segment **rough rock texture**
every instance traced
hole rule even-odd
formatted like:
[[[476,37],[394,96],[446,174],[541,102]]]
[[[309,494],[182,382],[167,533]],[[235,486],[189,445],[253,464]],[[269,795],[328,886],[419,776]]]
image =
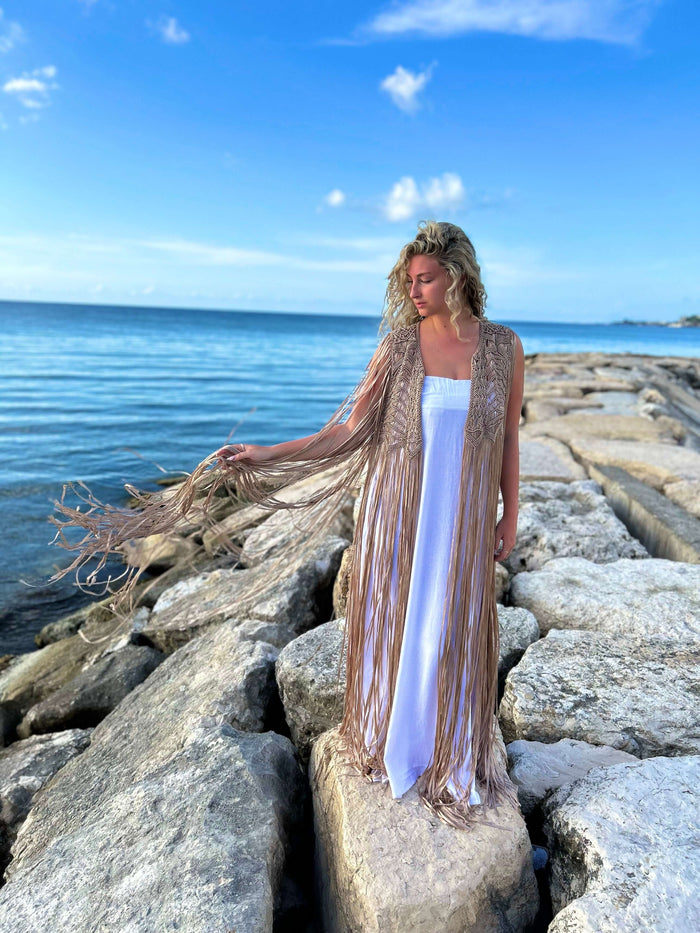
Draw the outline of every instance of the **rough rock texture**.
[[[263,731],[275,700],[274,665],[278,651],[266,643],[248,640],[233,623],[224,623],[166,658],[146,680],[132,691],[93,731],[90,746],[81,756],[64,767],[51,785],[51,792],[43,794],[33,807],[31,832],[20,834],[10,872],[24,860],[31,861],[55,839],[75,832],[111,798],[124,792],[126,788],[178,754],[201,717],[209,716],[240,729]]]
[[[319,735],[335,726],[342,718],[346,668],[346,652],[339,666],[345,619],[336,619],[317,627],[293,640],[281,651],[276,664],[276,677],[287,723],[294,743],[304,761],[308,760],[313,742]]]
[[[17,728],[19,738],[26,738],[30,735],[71,728],[83,728],[97,725],[130,691],[147,678],[165,657],[162,653],[147,646],[128,645],[121,649],[108,654],[87,668],[55,692],[36,705],[30,708]]]
[[[84,751],[90,741],[91,729],[71,729],[49,735],[32,737],[15,743],[0,751],[0,877],[10,859],[10,848],[22,823],[26,817],[37,793],[67,762]]]
[[[644,546],[631,535],[608,504],[598,483],[592,480],[567,483],[541,481],[521,484],[519,498],[520,502],[517,539],[514,549],[504,563],[512,573],[539,569],[551,559],[566,557],[582,557],[597,563],[603,563],[625,558],[640,558],[649,556]]]
[[[606,746],[597,746],[571,739],[562,739],[553,743],[519,740],[511,742],[507,747],[509,776],[518,787],[519,800],[523,814],[527,817],[535,811],[550,792],[583,776],[591,769],[627,761],[638,761],[632,754]]]
[[[298,519],[304,510],[286,513],[275,512],[256,505],[249,505],[235,510],[220,522],[215,524],[205,532],[202,537],[205,549],[211,556],[226,549],[226,545],[231,542],[240,545],[244,543],[255,528],[262,523],[267,522],[277,515],[296,514]],[[277,497],[286,502],[296,502],[330,485],[334,477],[342,468],[335,467],[279,490]]]
[[[499,661],[498,668],[499,690],[503,691],[508,671],[518,663],[529,645],[539,639],[540,633],[537,621],[534,615],[526,609],[515,607],[506,607],[497,605],[499,628]]]
[[[596,564],[582,558],[555,558],[540,570],[517,574],[511,582],[510,599],[514,605],[525,607],[534,614],[543,633],[553,628],[582,629],[624,634],[676,636],[683,637],[700,634],[700,566],[662,559],[631,560],[625,558],[608,564]]]
[[[619,466],[653,487],[662,491],[665,485],[681,480],[700,481],[700,453],[685,446],[627,440],[615,440],[601,439],[589,435],[571,439],[571,449],[581,460]]]
[[[649,486],[619,467],[590,464],[589,469],[591,477],[600,483],[611,506],[633,535],[644,544],[651,556],[693,563],[700,563],[700,521],[666,495]],[[665,485],[664,492],[668,491],[670,487]]]
[[[276,665],[276,676],[290,733],[303,759],[308,759],[313,741],[323,732],[340,722],[342,717],[345,682],[345,655],[341,660],[340,656],[345,620],[339,619],[323,624],[291,641],[280,653]],[[499,658],[499,684],[504,685],[508,670],[518,662],[528,646],[540,636],[535,617],[526,610],[498,605],[500,647]]]
[[[324,613],[327,620],[330,615],[331,588],[343,553],[348,543],[346,539],[329,536],[296,570],[290,560],[289,571],[277,577],[274,588],[263,594],[251,595],[251,589],[258,588],[261,581],[270,582],[265,563],[250,569],[238,570],[224,569],[198,575],[184,580],[164,592],[158,600],[144,629],[144,634],[155,646],[168,653],[225,619],[234,618],[241,620],[254,618],[288,626],[291,637],[316,625]]]
[[[585,777],[556,791],[545,803],[547,818],[546,828],[552,857],[551,890],[555,915],[548,933],[688,933],[700,929],[700,910],[697,893],[700,888],[700,848],[698,844],[697,815],[700,809],[700,756],[681,758],[652,758],[641,762],[621,764],[592,770]]]
[[[141,610],[135,616],[122,622],[113,617],[107,623],[100,614],[90,617],[90,621],[81,628],[88,641],[79,633],[49,644],[40,649],[20,655],[13,659],[0,675],[0,704],[17,722],[33,706],[40,702],[76,677],[87,668],[104,657],[127,647],[136,636],[147,610]]]
[[[640,416],[625,414],[595,413],[579,411],[560,415],[554,418],[539,421],[534,424],[528,424],[525,434],[528,439],[541,434],[561,440],[568,444],[584,435],[591,435],[595,437],[616,440],[627,440],[675,445],[676,440],[668,425]]]
[[[401,799],[391,799],[387,785],[368,783],[350,769],[345,761],[334,756],[327,770],[318,768],[324,748],[334,748],[337,732],[332,729],[315,742],[310,763],[321,892],[327,926],[339,933],[407,933],[491,933],[522,930],[534,918],[539,902],[532,864],[531,845],[521,814],[508,806],[486,812],[495,826],[479,826],[463,832],[441,822],[422,805],[413,786]]]
[[[195,550],[195,543],[191,540],[176,534],[155,534],[144,538],[127,541],[120,549],[125,561],[129,565],[153,572],[161,572],[173,566],[180,561],[186,560],[192,556]]]
[[[306,789],[290,740],[273,733],[246,734],[208,716],[195,723],[171,755],[144,762],[129,782],[117,789],[106,774],[102,782],[111,789],[97,801],[77,793],[66,815],[69,823],[48,837],[42,831],[43,810],[31,812],[18,838],[20,857],[12,863],[10,880],[0,891],[0,933],[36,933],[37,929],[77,933],[100,930],[104,933],[151,933],[158,930],[185,930],[189,933],[211,933],[235,930],[244,933],[272,930],[276,914],[284,913],[283,871],[299,833]],[[22,857],[21,839],[44,835],[42,848]],[[60,773],[42,799],[51,803],[61,788]],[[83,810],[79,823],[71,818],[76,808]],[[80,771],[81,759],[74,759],[74,773]]]
[[[293,510],[279,511],[254,528],[246,537],[241,556],[241,564],[246,567],[258,566],[286,549],[293,550],[294,543],[298,536],[298,526],[301,521],[308,521],[314,510],[303,509],[301,516],[299,511]],[[338,510],[328,528],[327,535],[351,540],[353,532],[352,514],[355,498],[350,495],[345,495],[343,507]]]
[[[522,438],[520,442],[520,477],[522,481],[543,480],[550,480],[566,482],[586,478],[586,471],[573,457],[565,444],[555,439],[546,437],[539,437],[535,439]]]
[[[700,642],[697,638],[677,639],[613,635],[597,632],[551,630],[548,635],[530,646],[517,666],[509,672],[499,711],[500,724],[507,743],[519,738],[550,743],[566,737],[624,750],[642,758],[658,755],[691,755],[700,752],[700,731],[698,727],[697,698],[700,687]]]

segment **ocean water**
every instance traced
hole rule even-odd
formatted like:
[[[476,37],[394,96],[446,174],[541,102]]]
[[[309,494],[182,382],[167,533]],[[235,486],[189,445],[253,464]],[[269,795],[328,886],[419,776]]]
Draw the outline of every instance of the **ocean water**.
[[[270,444],[310,434],[322,425],[357,382],[377,343],[378,318],[0,302],[0,511],[2,555],[0,562],[0,654],[33,650],[35,633],[44,625],[91,601],[66,579],[47,586],[54,567],[69,564],[68,553],[49,544],[56,529],[47,521],[64,483],[82,480],[103,500],[116,504],[126,502],[125,482],[150,490],[163,472],[187,471],[225,442],[236,424],[236,441]],[[585,325],[505,321],[519,333],[526,353],[592,350],[700,357],[700,330],[616,325]]]

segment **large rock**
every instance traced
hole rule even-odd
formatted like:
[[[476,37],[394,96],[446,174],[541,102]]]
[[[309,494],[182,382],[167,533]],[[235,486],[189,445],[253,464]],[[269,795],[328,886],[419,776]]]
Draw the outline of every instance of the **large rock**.
[[[285,864],[298,855],[293,848],[302,831],[300,820],[307,792],[290,740],[273,733],[246,734],[208,716],[192,726],[170,756],[144,760],[130,781],[117,789],[108,772],[101,779],[110,792],[84,798],[78,786],[67,810],[58,815],[67,819],[67,826],[54,825],[48,837],[40,822],[46,809],[31,812],[18,837],[18,853],[7,884],[0,891],[0,933],[36,933],[37,929],[77,933],[98,930],[108,933],[152,933],[157,930],[186,930],[190,933],[234,930],[244,933],[272,930],[274,921],[285,920]],[[61,797],[61,771],[42,797],[47,805]],[[21,844],[39,834],[43,844],[29,856]],[[74,775],[82,770],[80,759],[74,759]],[[76,810],[82,810],[79,823],[72,817]]]
[[[146,610],[141,610],[133,616],[121,620],[111,615],[109,621],[105,621],[101,612],[88,616],[79,633],[49,644],[40,649],[20,655],[13,659],[0,675],[0,706],[18,722],[29,709],[54,693],[102,658],[127,647],[139,632]]]
[[[277,554],[293,548],[298,537],[300,522],[307,521],[325,506],[325,502],[313,509],[279,511],[257,526],[247,535],[241,554],[241,564],[246,567],[259,566]],[[354,497],[348,494],[344,498],[343,504],[334,515],[327,529],[327,534],[351,540],[353,533],[353,516]]]
[[[159,649],[168,653],[229,617],[241,620],[255,619],[287,625],[290,638],[312,627],[331,614],[331,588],[347,543],[346,538],[328,537],[299,565],[291,556],[287,571],[279,572],[271,580],[268,564],[244,570],[222,569],[185,579],[164,592],[158,600],[144,629],[145,636]],[[260,593],[261,584],[268,588]]]
[[[278,651],[269,644],[251,640],[233,623],[224,623],[166,658],[147,679],[132,691],[93,731],[90,747],[79,757],[64,767],[52,783],[50,793],[42,794],[32,810],[32,830],[19,837],[10,871],[24,860],[32,861],[56,839],[76,832],[98,812],[110,798],[120,795],[133,783],[179,754],[199,720],[207,716],[246,731],[261,731],[265,729],[275,703],[274,665]]]
[[[266,523],[277,515],[296,515],[296,521],[300,519],[306,510],[276,511],[256,505],[248,505],[237,509],[220,522],[216,523],[204,532],[202,538],[205,549],[211,556],[226,549],[232,543],[238,545],[244,544],[255,528],[262,523]],[[338,477],[343,469],[342,465],[311,476],[306,479],[290,485],[275,494],[281,501],[293,503],[316,493],[330,486],[334,478]],[[256,546],[251,542],[251,555],[256,551]],[[352,503],[348,506],[352,509]]]
[[[625,558],[639,558],[649,556],[644,546],[631,535],[607,502],[598,483],[590,479],[568,483],[550,482],[521,483],[517,539],[514,549],[504,563],[512,573],[539,569],[551,559],[566,557],[582,557],[597,563],[603,563]]]
[[[20,826],[26,817],[37,794],[66,763],[84,751],[90,741],[91,729],[70,729],[49,735],[36,736],[14,743],[7,748],[0,750],[0,878],[10,859],[10,850]]]
[[[346,670],[346,652],[341,656],[345,619],[336,619],[317,627],[293,640],[281,651],[276,663],[276,677],[287,723],[294,743],[304,761],[308,760],[313,742],[321,734],[339,723],[342,717]]]
[[[692,481],[700,480],[700,453],[688,447],[678,445],[628,440],[613,440],[595,437],[591,435],[571,438],[570,445],[573,453],[584,462],[618,466],[662,492],[665,485],[681,480]]]
[[[621,414],[600,414],[580,411],[575,413],[571,412],[557,417],[528,424],[525,434],[528,440],[538,435],[547,435],[569,444],[574,440],[588,435],[615,440],[627,440],[635,442],[665,443],[671,445],[676,445],[676,439],[666,425],[653,420],[635,415]]]
[[[522,438],[519,445],[520,450],[519,463],[521,481],[548,480],[567,482],[586,478],[586,471],[573,457],[567,446],[563,443],[553,438],[542,436],[535,439]]]
[[[631,560],[627,558],[604,564],[597,564],[578,557],[553,559],[539,570],[517,574],[511,582],[510,597],[513,604],[527,608],[534,614],[543,633],[553,629],[581,629],[612,633],[685,637],[700,634],[700,566],[662,559]]]
[[[513,741],[507,747],[509,776],[518,788],[519,803],[526,818],[535,812],[549,793],[584,776],[591,769],[627,761],[636,761],[635,756],[623,751],[606,746],[598,746],[571,739],[562,739],[553,743],[522,740]]]
[[[643,930],[658,933],[688,933],[700,929],[700,911],[697,894],[700,889],[700,850],[697,837],[697,815],[700,809],[700,756],[681,758],[656,758],[591,770],[586,776],[556,791],[544,804],[547,815],[546,829],[552,856],[551,893],[555,914],[548,933],[638,933]]]
[[[700,643],[697,638],[677,639],[615,635],[589,631],[567,631],[552,629],[547,636],[529,646],[519,664],[509,672],[499,711],[500,724],[507,743],[519,738],[552,743],[566,737],[624,750],[641,758],[657,755],[687,755],[700,753],[700,734],[697,727],[697,696],[700,689]]]
[[[313,741],[323,732],[338,724],[342,718],[346,672],[346,656],[341,657],[345,619],[338,619],[319,626],[293,640],[281,651],[276,664],[276,676],[290,733],[303,759],[308,759]],[[540,636],[535,617],[528,610],[498,605],[499,633],[499,684],[503,687],[508,670],[518,662],[528,646]]]
[[[485,813],[494,826],[475,825],[463,832],[441,822],[420,803],[415,785],[399,800],[391,798],[387,786],[364,781],[337,753],[337,729],[323,734],[314,745],[310,764],[321,893],[327,929],[351,933],[420,933],[484,933],[523,930],[534,917],[538,907],[538,895],[532,864],[531,844],[520,813],[507,805]],[[332,754],[327,768],[318,767],[327,748]]]
[[[147,646],[127,645],[122,649],[108,654],[88,667],[58,690],[30,709],[17,728],[17,736],[26,739],[29,735],[71,728],[83,728],[97,725],[130,691],[147,678],[164,658],[164,654]]]
[[[161,572],[193,556],[196,546],[193,540],[174,534],[156,534],[140,539],[127,540],[119,549],[124,558],[126,564],[155,573]]]

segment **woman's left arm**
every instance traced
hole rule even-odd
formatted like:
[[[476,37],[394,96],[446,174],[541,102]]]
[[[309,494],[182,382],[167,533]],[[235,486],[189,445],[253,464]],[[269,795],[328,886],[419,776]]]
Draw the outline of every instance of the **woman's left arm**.
[[[501,561],[508,557],[515,544],[518,514],[519,476],[519,441],[518,437],[524,387],[524,352],[519,337],[515,334],[514,369],[508,401],[505,421],[503,455],[500,484],[503,501],[503,515],[496,527],[494,550],[494,560]]]

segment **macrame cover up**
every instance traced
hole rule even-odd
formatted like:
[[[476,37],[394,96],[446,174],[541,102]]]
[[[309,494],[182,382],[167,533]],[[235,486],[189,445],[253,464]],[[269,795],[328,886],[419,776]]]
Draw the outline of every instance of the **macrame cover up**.
[[[349,576],[346,617],[347,665],[344,713],[339,729],[341,747],[348,761],[370,781],[372,773],[385,772],[383,754],[396,681],[411,571],[421,479],[421,395],[425,371],[420,349],[419,322],[390,331],[380,342],[358,385],[310,442],[290,457],[276,456],[259,463],[235,461],[224,471],[213,453],[199,465],[177,491],[143,499],[143,508],[135,516],[81,495],[90,509],[55,503],[65,520],[52,519],[59,528],[59,545],[80,552],[72,564],[52,579],[80,569],[89,558],[115,550],[128,539],[169,531],[198,508],[204,516],[218,489],[235,485],[235,496],[270,509],[300,509],[298,561],[320,540],[349,491],[362,487]],[[437,717],[433,757],[417,783],[421,800],[440,818],[462,829],[484,819],[483,810],[504,802],[518,808],[517,790],[507,774],[505,756],[496,740],[499,633],[496,607],[493,552],[507,405],[514,369],[515,335],[511,328],[480,318],[478,344],[472,359],[471,391],[464,432],[458,512],[450,545],[450,571],[444,603],[437,689]],[[324,489],[288,502],[282,495],[286,486],[336,466]],[[63,525],[81,526],[88,532],[81,543],[69,545],[62,532]],[[363,656],[368,647],[373,652],[373,675],[369,684],[363,683]],[[480,782],[481,805],[468,805],[473,776]],[[355,411],[353,431],[340,436],[337,428]],[[467,775],[453,795],[446,787],[455,774]],[[372,555],[361,553],[363,536],[371,543]],[[388,568],[385,574],[372,574],[371,566]],[[367,497],[370,476],[374,478],[374,495]],[[398,584],[392,587],[391,567],[396,567]],[[269,586],[274,586],[275,573],[269,572]],[[471,745],[467,731],[470,717],[472,730]]]

